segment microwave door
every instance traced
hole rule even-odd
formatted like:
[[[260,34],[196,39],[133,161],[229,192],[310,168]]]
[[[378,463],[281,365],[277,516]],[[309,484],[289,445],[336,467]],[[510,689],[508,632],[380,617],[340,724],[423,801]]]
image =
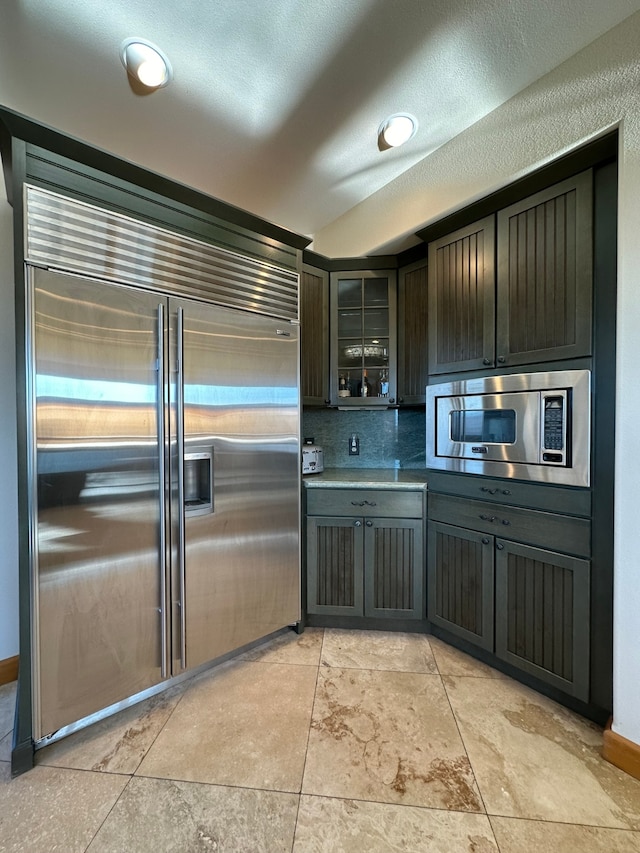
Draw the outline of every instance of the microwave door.
[[[520,393],[483,394],[439,398],[437,408],[437,455],[479,461],[527,462],[538,458],[539,446],[539,426],[540,394],[536,392]]]

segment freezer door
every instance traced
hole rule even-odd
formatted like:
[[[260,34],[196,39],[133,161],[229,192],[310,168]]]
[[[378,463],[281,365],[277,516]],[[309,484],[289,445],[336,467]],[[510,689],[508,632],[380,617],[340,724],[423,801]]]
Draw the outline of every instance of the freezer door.
[[[163,375],[158,370],[162,317],[161,299],[131,289],[39,269],[30,270],[32,302],[33,378],[31,385],[33,408],[32,500],[34,597],[35,701],[34,725],[36,740],[150,686],[161,679],[162,593],[160,462],[158,438],[162,431],[158,416],[161,404]]]
[[[171,383],[176,405],[177,451],[184,444],[184,460],[179,463],[173,480],[180,479],[182,508],[174,503],[176,526],[174,538],[183,554],[177,556],[174,650],[176,669],[195,667],[300,619],[300,570],[299,547],[300,501],[299,449],[298,328],[286,322],[202,304],[172,301],[170,313],[176,329],[177,360],[182,374]],[[180,415],[181,397],[185,407]]]

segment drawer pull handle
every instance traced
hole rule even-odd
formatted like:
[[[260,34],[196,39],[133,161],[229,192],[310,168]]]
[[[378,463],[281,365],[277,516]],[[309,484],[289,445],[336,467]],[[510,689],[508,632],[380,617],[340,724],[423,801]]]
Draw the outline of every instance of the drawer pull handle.
[[[511,494],[511,491],[509,489],[505,489],[504,491],[503,489],[503,495],[507,496]]]
[[[497,518],[494,516],[488,516],[485,514],[480,514],[480,519],[484,521],[494,522]]]
[[[371,527],[373,526],[373,522],[370,520],[368,520],[365,522],[367,527]]]
[[[507,526],[510,525],[511,522],[509,520],[505,519],[503,519],[502,522],[502,524]]]
[[[357,520],[354,522],[354,526],[356,527],[360,527],[362,526],[362,522],[361,520]]]
[[[481,487],[481,491],[489,494],[493,495],[499,492],[499,488],[491,489],[487,487]],[[504,493],[507,494],[507,492]]]
[[[363,505],[367,505],[373,507],[377,506],[376,505],[376,502],[372,501],[370,502],[366,500],[363,503]]]
[[[351,501],[351,503],[353,506],[357,506],[361,507],[365,505],[366,503],[366,501],[360,501],[362,502],[355,501]]]

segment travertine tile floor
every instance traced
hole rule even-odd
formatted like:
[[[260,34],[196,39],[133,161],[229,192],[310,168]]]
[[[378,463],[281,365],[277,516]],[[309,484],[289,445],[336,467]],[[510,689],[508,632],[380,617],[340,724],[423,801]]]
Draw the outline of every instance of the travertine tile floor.
[[[419,853],[640,853],[640,783],[600,759],[601,731],[588,721],[429,636],[390,633],[309,629],[300,637],[290,631],[247,653],[95,726],[39,751],[35,770],[10,781],[10,739],[15,686],[0,687],[0,851],[118,853],[189,853],[195,851],[263,853]]]

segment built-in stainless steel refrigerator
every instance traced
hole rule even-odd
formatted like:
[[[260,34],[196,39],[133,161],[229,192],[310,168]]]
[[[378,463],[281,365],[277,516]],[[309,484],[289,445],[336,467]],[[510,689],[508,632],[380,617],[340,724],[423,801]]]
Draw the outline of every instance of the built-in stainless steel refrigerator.
[[[38,741],[178,675],[300,620],[299,545],[299,447],[298,336],[296,323],[82,275],[30,266],[27,271],[30,297],[33,422],[32,482],[38,499],[32,515],[34,740]]]

